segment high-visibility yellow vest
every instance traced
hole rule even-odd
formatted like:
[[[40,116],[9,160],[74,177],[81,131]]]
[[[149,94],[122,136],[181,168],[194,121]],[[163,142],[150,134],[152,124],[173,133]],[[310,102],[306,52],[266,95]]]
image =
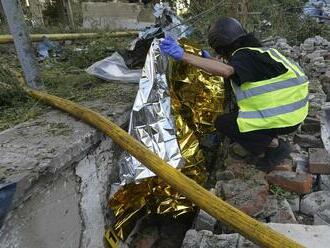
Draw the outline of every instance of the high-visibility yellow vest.
[[[287,72],[283,74],[273,78],[261,81],[253,82],[244,82],[239,86],[232,81],[232,85],[239,109],[237,121],[240,132],[247,132],[256,130],[278,128],[288,127],[296,125],[302,122],[306,117],[308,113],[308,87],[309,83],[308,79],[301,68],[296,64],[290,61],[275,49],[269,48],[252,48],[251,47],[238,49],[235,53],[239,50],[246,49],[257,51],[261,53],[268,53],[270,57],[276,61],[281,63],[287,68]]]

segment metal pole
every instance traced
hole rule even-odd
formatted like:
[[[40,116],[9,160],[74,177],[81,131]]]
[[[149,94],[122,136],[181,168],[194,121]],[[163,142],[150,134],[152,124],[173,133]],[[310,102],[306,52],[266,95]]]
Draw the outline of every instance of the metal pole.
[[[66,8],[68,17],[69,23],[72,29],[75,29],[75,25],[74,21],[73,12],[71,4],[71,1],[70,0],[66,0]]]
[[[29,36],[25,22],[23,13],[21,5],[19,0],[1,0],[4,12],[6,16],[10,31],[14,39],[14,42],[18,56],[20,62],[23,69],[26,81],[29,86],[35,89],[39,89],[43,87],[43,84],[41,83],[39,67],[35,57],[32,45]]]

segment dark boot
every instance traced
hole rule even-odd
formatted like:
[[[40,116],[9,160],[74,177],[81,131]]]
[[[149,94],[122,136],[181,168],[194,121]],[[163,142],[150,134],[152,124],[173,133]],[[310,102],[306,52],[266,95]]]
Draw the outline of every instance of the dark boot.
[[[279,164],[284,160],[289,157],[291,150],[290,152],[290,147],[288,143],[280,139],[279,140],[279,146],[275,148],[269,148],[269,149],[266,153],[265,157],[260,159],[257,161],[256,168],[263,171],[269,173],[272,169],[272,168]]]

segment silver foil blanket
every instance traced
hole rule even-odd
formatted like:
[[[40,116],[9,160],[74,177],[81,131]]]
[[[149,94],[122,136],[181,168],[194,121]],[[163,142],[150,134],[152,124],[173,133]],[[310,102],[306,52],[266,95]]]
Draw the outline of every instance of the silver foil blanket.
[[[159,40],[155,39],[152,44],[146,59],[146,62],[142,72],[142,76],[139,83],[139,88],[132,111],[129,127],[129,133],[165,161],[175,168],[182,168],[184,165],[184,160],[181,154],[176,135],[175,119],[171,113],[171,100],[169,86],[166,76],[168,64],[168,59],[160,54],[159,44]],[[133,157],[125,153],[121,160],[120,172],[121,184],[123,185],[143,179],[155,176],[152,172]]]

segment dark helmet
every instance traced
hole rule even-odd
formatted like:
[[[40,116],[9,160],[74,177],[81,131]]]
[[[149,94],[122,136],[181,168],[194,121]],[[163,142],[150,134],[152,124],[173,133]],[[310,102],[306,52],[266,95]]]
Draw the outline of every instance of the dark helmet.
[[[238,39],[242,37],[247,35],[247,33],[239,21],[233,18],[229,18],[225,17],[226,18],[220,18],[214,23],[210,26],[208,37],[209,43],[211,47],[217,51],[220,47],[226,47],[230,45]]]

